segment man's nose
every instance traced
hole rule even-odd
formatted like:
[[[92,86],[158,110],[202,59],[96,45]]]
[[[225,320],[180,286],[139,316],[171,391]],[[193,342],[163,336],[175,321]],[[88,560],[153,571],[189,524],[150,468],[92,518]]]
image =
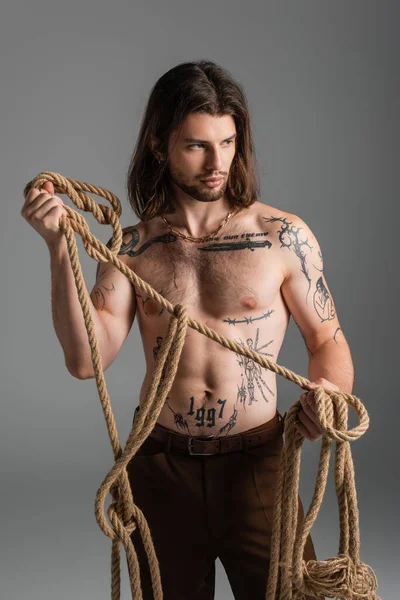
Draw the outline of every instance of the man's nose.
[[[207,166],[208,169],[212,170],[217,171],[221,170],[223,164],[220,151],[217,149],[211,149],[208,155]]]

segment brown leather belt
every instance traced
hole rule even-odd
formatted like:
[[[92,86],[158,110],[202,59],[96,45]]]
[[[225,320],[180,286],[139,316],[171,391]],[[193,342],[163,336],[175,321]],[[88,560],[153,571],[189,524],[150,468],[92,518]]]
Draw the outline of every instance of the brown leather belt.
[[[272,423],[277,422],[268,429],[251,433],[244,432],[234,435],[223,437],[210,439],[212,436],[203,436],[191,437],[176,433],[156,424],[149,437],[158,441],[164,443],[166,453],[172,448],[189,455],[211,455],[243,450],[259,446],[277,438],[283,434],[285,413],[283,417],[278,412]]]

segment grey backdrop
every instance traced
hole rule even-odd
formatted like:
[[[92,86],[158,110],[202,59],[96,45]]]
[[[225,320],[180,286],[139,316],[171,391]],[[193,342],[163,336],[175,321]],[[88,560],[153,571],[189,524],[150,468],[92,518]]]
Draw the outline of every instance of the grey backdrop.
[[[95,492],[114,462],[94,381],[75,380],[67,371],[51,321],[49,253],[43,239],[20,217],[24,185],[41,171],[48,170],[111,189],[123,205],[122,227],[135,221],[127,200],[124,180],[148,94],[159,76],[179,62],[209,57],[228,69],[244,85],[249,100],[263,193],[261,200],[301,216],[317,235],[325,260],[325,273],[353,356],[356,374],[354,392],[365,403],[371,418],[370,430],[352,445],[360,513],[361,559],[373,567],[380,581],[379,595],[386,600],[398,597],[398,434],[399,286],[398,282],[399,164],[399,3],[395,1],[220,1],[191,3],[180,1],[53,2],[24,0],[3,5],[0,28],[1,134],[1,420],[1,518],[0,596],[6,600],[109,599],[110,541],[97,526],[93,512]],[[126,441],[145,368],[141,342],[136,322],[118,357],[105,374],[123,445]],[[312,533],[319,558],[334,556],[338,549],[338,514],[332,476],[321,511]],[[307,351],[292,320],[278,362],[307,377]],[[311,498],[321,442],[304,444],[300,492],[307,507]],[[300,395],[300,388],[278,377],[280,410],[285,411]],[[77,239],[87,286],[93,286],[96,266]],[[222,564],[218,562],[216,599],[233,598]],[[105,243],[112,232],[84,213],[94,234]],[[122,567],[123,599],[130,597],[124,553]]]

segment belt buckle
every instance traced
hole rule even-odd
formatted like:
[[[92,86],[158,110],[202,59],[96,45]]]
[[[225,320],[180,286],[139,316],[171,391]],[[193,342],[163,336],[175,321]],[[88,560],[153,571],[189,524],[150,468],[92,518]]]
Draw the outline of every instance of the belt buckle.
[[[195,439],[199,439],[200,438],[189,437],[188,444],[189,454],[192,455],[212,455],[216,453],[211,453],[199,452],[197,453],[193,451],[193,444]],[[208,435],[210,436],[200,436],[203,438],[211,438],[215,437],[212,435]]]

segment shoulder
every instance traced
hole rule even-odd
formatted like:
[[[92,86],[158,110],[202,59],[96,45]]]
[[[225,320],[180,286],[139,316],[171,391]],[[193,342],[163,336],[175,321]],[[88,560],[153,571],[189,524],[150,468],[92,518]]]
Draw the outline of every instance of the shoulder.
[[[282,244],[289,243],[289,240],[300,242],[300,239],[308,238],[315,242],[317,241],[315,236],[309,225],[297,214],[287,212],[276,207],[259,203],[258,215],[259,223],[265,227],[267,225],[271,228],[271,232],[276,232]]]
[[[279,207],[259,202],[257,204],[255,213],[259,223],[271,225],[275,225],[275,229],[284,228],[288,229],[292,226],[306,225],[304,222],[298,215],[285,211]]]
[[[120,254],[123,254],[122,250],[125,245],[132,242],[132,238],[138,237],[143,230],[141,220],[137,223],[132,225],[126,226],[122,228],[122,244]],[[106,245],[109,249],[111,246],[112,236],[107,241]]]
[[[259,225],[263,227],[267,227],[270,235],[270,239],[282,255],[285,278],[301,263],[303,269],[305,269],[307,262],[311,260],[322,269],[322,255],[319,243],[313,231],[303,218],[296,214],[287,212],[275,207],[267,205],[262,205],[259,210]]]

